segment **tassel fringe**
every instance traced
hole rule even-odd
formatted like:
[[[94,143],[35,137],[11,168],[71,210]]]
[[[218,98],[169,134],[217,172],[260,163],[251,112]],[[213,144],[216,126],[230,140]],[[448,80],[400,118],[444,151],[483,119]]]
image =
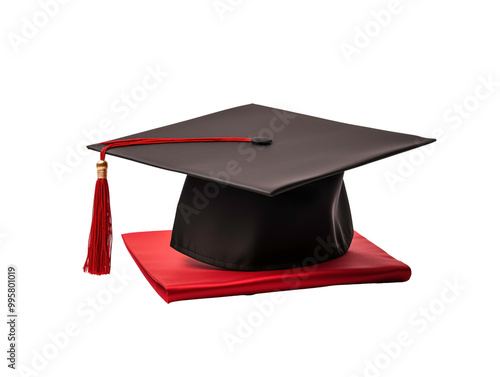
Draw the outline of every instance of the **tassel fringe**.
[[[107,178],[98,178],[96,182],[93,209],[93,213],[92,222],[88,245],[88,255],[84,267],[84,271],[94,275],[103,275],[110,274],[111,264],[112,228],[109,191]]]

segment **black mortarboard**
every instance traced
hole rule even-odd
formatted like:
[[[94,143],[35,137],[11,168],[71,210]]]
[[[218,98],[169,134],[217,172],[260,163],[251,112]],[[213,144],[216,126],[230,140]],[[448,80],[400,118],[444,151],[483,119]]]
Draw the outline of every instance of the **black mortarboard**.
[[[436,140],[411,135],[352,125],[252,104],[230,109],[167,126],[143,132],[107,143],[91,145],[90,149],[117,156],[156,167],[188,174],[180,197],[171,238],[171,247],[179,252],[204,263],[230,270],[257,271],[295,268],[307,264],[312,265],[339,257],[347,251],[354,235],[346,191],[343,181],[344,171],[430,143]],[[106,188],[96,188],[96,197],[102,204],[94,204],[94,216],[91,240],[109,243],[111,236],[110,215],[101,213],[103,208],[109,212],[109,202]],[[100,247],[98,255],[91,255],[90,248],[85,270],[96,274],[109,273],[109,262],[104,270],[92,267],[103,263],[103,252],[110,254],[110,249]],[[105,181],[105,162],[99,165],[98,181]]]

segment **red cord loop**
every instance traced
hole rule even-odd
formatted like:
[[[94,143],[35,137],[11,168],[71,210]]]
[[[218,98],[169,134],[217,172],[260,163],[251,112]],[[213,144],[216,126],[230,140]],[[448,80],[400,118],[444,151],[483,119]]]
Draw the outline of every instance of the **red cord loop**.
[[[95,190],[92,221],[88,245],[88,255],[83,269],[86,272],[97,275],[105,275],[110,273],[111,267],[112,229],[111,213],[108,184],[107,179],[107,164],[105,160],[106,151],[111,148],[126,146],[137,145],[171,143],[204,142],[252,142],[252,138],[230,137],[209,137],[207,138],[143,138],[127,139],[105,142],[101,144],[106,144],[100,152],[100,160],[97,164],[98,174]]]
[[[202,142],[250,142],[253,140],[250,138],[236,137],[208,137],[206,138],[143,138],[127,139],[103,142],[102,144],[107,144],[100,152],[100,159],[104,162],[106,151],[112,148],[125,146],[136,145],[152,144],[175,143]]]

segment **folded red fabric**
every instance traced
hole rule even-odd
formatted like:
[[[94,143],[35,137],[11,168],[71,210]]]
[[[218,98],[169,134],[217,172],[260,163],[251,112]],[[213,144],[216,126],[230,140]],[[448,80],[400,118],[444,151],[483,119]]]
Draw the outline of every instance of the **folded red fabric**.
[[[205,264],[178,252],[170,247],[171,231],[152,231],[126,234],[122,235],[125,245],[141,271],[158,294],[168,303],[181,300],[237,295],[345,284],[392,282],[407,281],[411,275],[410,267],[397,260],[356,232],[351,246],[345,255],[323,263],[285,270],[259,271],[231,271]]]

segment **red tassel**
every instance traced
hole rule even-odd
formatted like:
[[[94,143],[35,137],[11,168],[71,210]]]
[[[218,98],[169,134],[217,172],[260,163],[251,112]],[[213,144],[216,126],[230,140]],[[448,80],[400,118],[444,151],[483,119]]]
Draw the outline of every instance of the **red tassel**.
[[[96,182],[93,209],[93,216],[88,245],[88,253],[84,268],[84,272],[96,275],[104,275],[110,273],[111,263],[112,229],[109,190],[106,174],[107,174],[107,164],[104,160],[97,163],[98,173],[98,178]]]
[[[111,148],[135,145],[175,143],[214,142],[253,142],[257,144],[270,144],[271,140],[263,138],[221,137],[209,137],[207,138],[146,138],[124,139],[113,141],[103,142],[107,145],[101,149],[100,154],[101,159],[97,164],[97,168],[98,178],[96,183],[93,210],[93,215],[91,228],[88,245],[88,253],[84,268],[84,272],[96,275],[101,275],[110,274],[111,264],[112,230],[110,204],[109,191],[107,179],[107,163],[105,160],[106,151]]]

